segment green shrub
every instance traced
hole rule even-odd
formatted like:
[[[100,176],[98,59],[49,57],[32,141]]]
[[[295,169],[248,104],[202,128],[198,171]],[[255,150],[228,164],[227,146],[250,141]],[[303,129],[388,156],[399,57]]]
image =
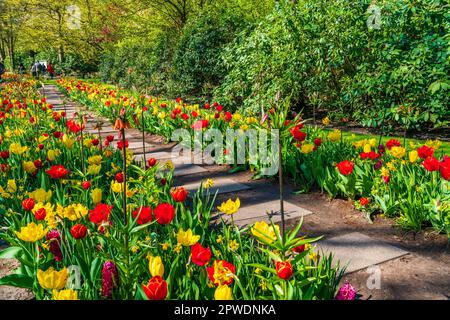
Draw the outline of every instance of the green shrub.
[[[223,58],[228,72],[220,88],[215,91],[217,99],[252,112],[259,111],[267,105],[279,90],[285,96],[292,96],[293,107],[298,109],[305,108],[310,115],[318,108],[323,109],[337,118],[352,117],[367,126],[379,126],[385,123],[391,124],[385,129],[392,129],[399,126],[406,129],[417,129],[424,126],[444,126],[450,117],[448,94],[449,83],[448,68],[448,10],[443,0],[401,0],[376,2],[381,10],[381,29],[369,29],[367,23],[370,17],[368,0],[310,1],[303,0],[294,5],[289,1],[281,2],[265,20],[255,26],[244,31],[224,51]]]

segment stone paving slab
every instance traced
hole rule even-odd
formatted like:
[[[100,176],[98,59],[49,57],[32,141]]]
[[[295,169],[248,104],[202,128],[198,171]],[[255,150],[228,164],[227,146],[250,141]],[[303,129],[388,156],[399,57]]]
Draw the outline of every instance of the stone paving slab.
[[[211,194],[214,194],[218,189],[218,194],[222,194],[227,193],[250,189],[250,187],[246,185],[237,182],[231,179],[227,178],[221,178],[217,179],[214,179],[214,186],[209,189]],[[186,190],[192,193],[192,194],[196,192],[200,186],[201,181],[197,181],[197,182],[184,185],[183,186]]]
[[[128,142],[129,146],[128,149],[133,151],[134,150],[138,149],[139,150],[143,148],[143,144],[141,139],[141,141],[130,141],[131,136],[129,139],[128,137]],[[150,144],[146,142],[145,143],[145,148],[148,150],[155,147],[155,146]]]
[[[178,164],[174,163],[174,171],[173,176],[176,177],[186,176],[195,174],[208,172],[207,170],[199,166],[191,164]],[[160,175],[164,174],[164,170],[161,170]]]
[[[145,153],[145,156],[147,160],[151,158],[156,158],[154,159],[161,160],[166,159],[168,160],[172,158],[172,154],[170,152],[166,152],[162,151],[164,152],[159,152]],[[134,160],[138,162],[143,161],[144,157],[144,154],[137,154],[139,155],[135,155]]]
[[[270,218],[275,224],[281,221],[280,203],[279,198],[275,200],[263,201],[259,203],[253,205],[247,206],[242,206],[237,213],[234,214],[233,217],[236,223],[241,226],[252,224],[257,221],[263,220],[269,222]],[[313,214],[313,212],[286,201],[284,201],[285,221],[298,218],[304,217]],[[230,219],[229,215],[224,215],[224,220]]]
[[[328,254],[331,252],[333,253],[336,261],[340,261],[341,268],[348,264],[345,274],[350,273],[400,257],[408,254],[408,252],[376,239],[373,239],[361,233],[356,232],[320,241],[317,245],[319,251],[323,250],[323,252]]]

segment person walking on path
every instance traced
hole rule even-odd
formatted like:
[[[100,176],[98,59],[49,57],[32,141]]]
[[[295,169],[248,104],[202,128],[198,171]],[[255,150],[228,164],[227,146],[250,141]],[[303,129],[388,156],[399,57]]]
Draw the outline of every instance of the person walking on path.
[[[40,67],[40,66],[39,62],[36,61],[32,66],[31,68],[31,72],[33,77],[39,79]]]
[[[51,79],[53,79],[55,75],[55,71],[50,61],[47,66],[47,71],[50,76]]]
[[[4,64],[3,61],[0,61],[0,78],[1,78],[3,74],[4,74],[6,70],[4,69],[6,69]]]
[[[23,64],[24,63],[20,63],[20,64],[18,68],[18,73],[21,74],[21,75],[25,73],[25,68]]]

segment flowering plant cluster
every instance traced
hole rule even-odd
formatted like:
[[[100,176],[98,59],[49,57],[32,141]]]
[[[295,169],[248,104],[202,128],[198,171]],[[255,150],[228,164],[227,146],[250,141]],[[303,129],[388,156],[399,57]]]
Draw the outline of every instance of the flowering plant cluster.
[[[226,223],[224,219],[212,226],[212,214],[233,215],[239,210],[240,201],[231,199],[218,206],[214,206],[216,195],[209,192],[214,181],[207,180],[195,194],[190,194],[182,187],[174,188],[172,184],[173,169],[161,171],[157,159],[148,159],[147,167],[143,168],[135,163],[131,151],[112,136],[102,141],[86,132],[83,117],[68,119],[63,111],[58,111],[28,82],[12,82],[0,89],[0,201],[1,237],[11,245],[0,253],[0,258],[16,258],[21,266],[14,273],[0,279],[0,285],[12,285],[30,289],[38,299],[70,300],[83,299],[221,299],[333,299],[338,291],[336,286],[341,276],[337,267],[332,266],[332,256],[320,256],[312,244],[319,239],[299,238],[301,223],[282,240],[278,226],[262,221],[243,229]]]
[[[342,134],[338,129],[331,132],[309,127],[303,129],[302,140],[299,145],[298,133],[289,138],[284,166],[297,182],[310,188],[317,187],[326,192],[332,197],[343,196],[355,200],[355,207],[365,213],[369,219],[378,212],[397,219],[397,223],[406,229],[417,230],[429,226],[450,236],[450,158],[441,151],[441,142],[428,140],[424,143],[400,141],[396,139],[358,139],[354,137],[343,138]]]
[[[382,213],[387,216],[397,218],[397,222],[407,229],[419,230],[423,227],[431,226],[438,231],[450,235],[450,157],[440,152],[440,141],[428,141],[422,144],[401,142],[395,139],[372,139],[344,138],[340,130],[325,130],[330,123],[329,117],[323,119],[324,130],[304,125],[298,115],[290,120],[274,118],[274,109],[269,110],[267,115],[260,122],[252,115],[228,112],[218,103],[195,105],[188,104],[179,99],[172,101],[142,96],[137,99],[132,100],[129,93],[119,91],[116,87],[65,79],[59,81],[60,89],[74,99],[106,116],[112,116],[120,107],[128,108],[138,115],[138,122],[140,113],[135,110],[142,110],[145,130],[170,138],[173,131],[178,128],[194,129],[216,128],[224,132],[228,129],[239,129],[243,133],[250,128],[267,129],[271,125],[281,131],[283,171],[292,176],[296,183],[305,189],[318,188],[327,193],[332,197],[343,196],[355,200],[355,207],[364,212],[369,219],[376,213]],[[259,172],[261,167],[249,164],[255,172]],[[274,152],[269,150],[267,156],[272,157]]]

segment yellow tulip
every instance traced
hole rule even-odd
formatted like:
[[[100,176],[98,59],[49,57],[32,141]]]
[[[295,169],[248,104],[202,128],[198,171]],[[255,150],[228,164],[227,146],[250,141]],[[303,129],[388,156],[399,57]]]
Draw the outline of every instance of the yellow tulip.
[[[93,175],[98,175],[100,173],[101,169],[101,165],[89,165],[87,171],[88,174]]]
[[[55,161],[57,157],[61,154],[61,151],[56,149],[57,150],[50,150],[47,152],[47,156],[50,161]]]
[[[68,149],[72,149],[74,144],[75,144],[76,141],[74,139],[68,138],[70,137],[66,134],[65,134],[62,139],[62,142],[64,146]]]
[[[238,198],[234,201],[233,201],[230,199],[220,205],[217,209],[221,212],[225,214],[231,215],[237,212],[240,206],[240,199]]]
[[[8,179],[7,186],[7,191],[11,193],[15,193],[17,191],[17,187],[16,182],[14,179],[10,179],[9,181]]]
[[[306,154],[312,153],[313,152],[315,147],[314,144],[312,144],[306,143],[301,146],[301,153]]]
[[[123,183],[119,183],[114,180],[111,183],[111,188],[113,192],[118,193],[122,192],[123,187]]]
[[[24,161],[23,163],[23,167],[26,172],[30,174],[34,174],[37,170],[36,166],[34,164],[32,161]]]
[[[381,175],[384,177],[386,177],[390,175],[390,173],[389,169],[388,169],[384,167],[382,167],[381,170]]]
[[[81,204],[73,204],[66,207],[62,207],[62,206],[58,204],[57,207],[57,215],[63,219],[66,218],[70,220],[71,221],[75,221],[87,215],[89,210]]]
[[[322,121],[323,125],[328,126],[330,124],[330,120],[329,117],[325,117]]]
[[[64,290],[56,291],[58,290],[53,290],[53,295],[52,299],[55,300],[79,300],[78,297],[78,292],[74,290],[70,289],[66,289],[68,290]]]
[[[212,179],[208,178],[204,184],[203,183],[203,187],[206,189],[209,189],[213,187],[214,185],[214,181]]]
[[[369,144],[365,144],[364,147],[364,153],[370,153],[371,151],[371,145]]]
[[[163,277],[164,273],[164,266],[162,260],[160,256],[155,257],[151,256],[148,257],[149,261],[149,270],[152,276],[153,277],[158,276]]]
[[[22,240],[26,242],[33,242],[33,243],[41,239],[46,235],[48,230],[43,228],[45,227],[41,224],[37,224],[33,222],[31,223],[30,223],[26,226],[21,228],[20,232],[16,232],[17,237]]]
[[[409,153],[409,161],[412,163],[416,163],[418,161],[419,157],[418,152],[417,150],[414,150]]]
[[[221,285],[216,288],[214,295],[215,300],[232,300],[232,292],[231,288],[227,285]]]
[[[88,163],[91,165],[100,165],[102,161],[102,156],[100,155],[94,155],[96,156],[92,156],[88,158]]]
[[[258,242],[263,243],[263,242],[259,240],[262,240],[270,244],[274,242],[277,238],[274,228],[270,224],[270,226],[264,221],[259,221],[261,222],[256,222],[254,226],[251,229],[251,233],[257,238]],[[276,230],[279,232],[279,226],[275,225]]]
[[[22,154],[28,150],[28,147],[24,146],[23,148],[19,143],[11,143],[9,149],[10,152],[17,155],[21,155]]]
[[[41,270],[37,270],[37,278],[39,283],[42,288],[50,290],[57,289],[55,290],[60,290],[65,287],[68,276],[68,271],[66,267],[61,270],[57,271],[53,269],[55,268],[51,267],[45,271]]]
[[[406,149],[402,147],[393,146],[390,151],[393,157],[399,159],[403,158],[406,154]]]
[[[91,196],[94,204],[97,204],[101,202],[102,200],[102,189],[96,188],[97,189],[93,189],[91,193]]]
[[[332,132],[333,133],[328,134],[328,138],[331,142],[335,142],[340,140],[341,138],[341,131],[337,129]]]
[[[190,246],[194,245],[199,241],[200,237],[201,236],[195,235],[194,235],[191,229],[189,229],[185,231],[183,229],[179,229],[179,231],[177,234],[177,239],[178,243],[184,246]]]
[[[30,193],[29,192],[29,197],[34,199],[37,202],[48,202],[50,201],[52,196],[52,190],[46,191],[44,189],[40,188],[41,189],[36,189],[36,190]]]

